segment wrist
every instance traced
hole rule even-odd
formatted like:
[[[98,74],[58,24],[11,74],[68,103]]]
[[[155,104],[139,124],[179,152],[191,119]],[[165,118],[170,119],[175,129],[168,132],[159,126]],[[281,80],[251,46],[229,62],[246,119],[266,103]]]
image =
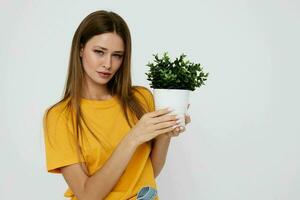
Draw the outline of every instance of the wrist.
[[[127,143],[130,147],[134,148],[136,148],[140,145],[139,144],[135,137],[130,133],[126,135],[125,140],[124,138],[126,145]]]
[[[156,137],[155,136],[155,141],[163,140],[167,140],[166,141],[171,139],[171,136],[167,133],[160,135]]]

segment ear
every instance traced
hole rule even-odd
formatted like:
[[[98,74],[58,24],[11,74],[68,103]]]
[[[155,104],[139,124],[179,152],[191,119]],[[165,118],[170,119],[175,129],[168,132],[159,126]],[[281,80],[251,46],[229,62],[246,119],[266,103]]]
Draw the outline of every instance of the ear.
[[[81,43],[80,48],[80,59],[83,55],[83,53],[84,47]]]

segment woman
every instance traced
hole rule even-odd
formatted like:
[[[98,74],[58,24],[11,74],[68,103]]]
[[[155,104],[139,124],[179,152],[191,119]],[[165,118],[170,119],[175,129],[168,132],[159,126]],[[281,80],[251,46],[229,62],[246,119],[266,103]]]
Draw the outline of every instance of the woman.
[[[45,111],[44,120],[44,134],[48,172],[62,174],[69,187],[64,196],[69,197],[73,200],[128,199],[158,199],[156,187],[155,178],[160,172],[164,164],[171,136],[177,136],[185,130],[177,126],[179,123],[175,115],[171,115],[169,109],[154,110],[154,103],[152,94],[147,88],[139,86],[132,86],[130,73],[131,51],[131,38],[127,24],[119,15],[113,12],[101,11],[96,11],[87,16],[78,27],[73,38],[70,56],[68,74],[63,99]],[[186,123],[190,123],[190,118],[186,115]]]

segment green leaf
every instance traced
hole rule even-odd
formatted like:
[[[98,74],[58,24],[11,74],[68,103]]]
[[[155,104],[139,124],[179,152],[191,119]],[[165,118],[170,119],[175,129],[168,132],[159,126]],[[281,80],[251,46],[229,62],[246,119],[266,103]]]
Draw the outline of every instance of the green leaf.
[[[149,82],[150,80],[150,86],[153,88],[163,88],[184,89],[195,90],[195,88],[205,84],[204,82],[206,81],[209,73],[205,73],[200,63],[196,63],[190,62],[185,54],[182,54],[173,61],[172,61],[167,52],[164,52],[161,58],[158,54],[153,54],[154,58],[153,62],[149,62],[146,66],[150,67],[148,73],[145,73]]]

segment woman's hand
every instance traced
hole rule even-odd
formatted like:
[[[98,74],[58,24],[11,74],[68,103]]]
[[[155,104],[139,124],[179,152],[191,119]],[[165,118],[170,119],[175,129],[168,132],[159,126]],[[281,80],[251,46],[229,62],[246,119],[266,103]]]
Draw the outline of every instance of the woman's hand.
[[[176,137],[180,135],[178,134],[180,134],[186,130],[186,128],[184,127],[177,127],[172,131],[169,132],[165,135],[168,135],[170,137]],[[191,118],[187,113],[185,116],[185,125],[189,124],[191,122]],[[189,109],[190,105],[191,104],[188,104],[187,109]]]
[[[174,126],[180,124],[177,121],[176,115],[166,115],[171,112],[173,111],[166,109],[162,109],[144,114],[141,118],[131,130],[129,133],[136,145],[139,145],[145,142],[149,141],[158,136],[167,133],[171,132],[176,127]]]

